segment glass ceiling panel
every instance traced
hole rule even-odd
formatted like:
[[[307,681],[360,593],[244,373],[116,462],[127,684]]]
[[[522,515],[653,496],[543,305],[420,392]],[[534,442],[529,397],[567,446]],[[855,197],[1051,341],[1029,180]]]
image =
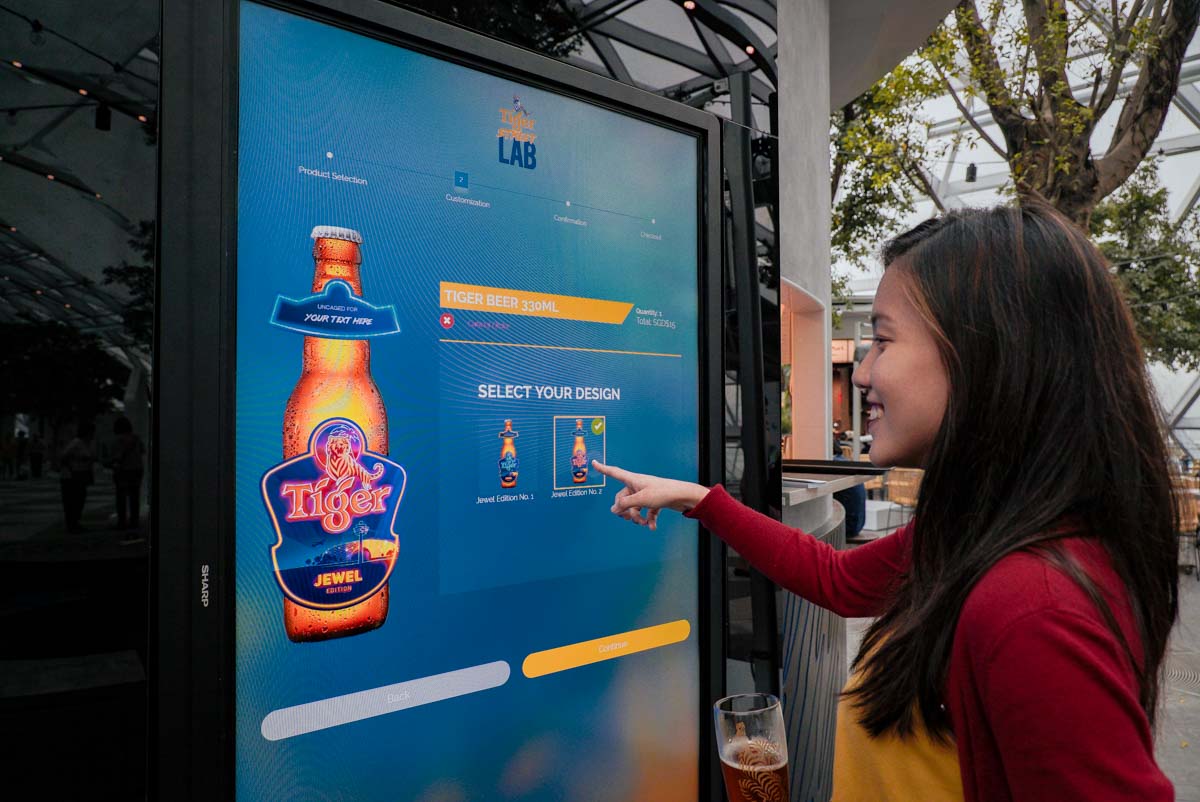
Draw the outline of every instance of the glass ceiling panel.
[[[658,89],[676,84],[696,76],[694,71],[662,58],[641,51],[614,40],[612,44],[635,80]]]

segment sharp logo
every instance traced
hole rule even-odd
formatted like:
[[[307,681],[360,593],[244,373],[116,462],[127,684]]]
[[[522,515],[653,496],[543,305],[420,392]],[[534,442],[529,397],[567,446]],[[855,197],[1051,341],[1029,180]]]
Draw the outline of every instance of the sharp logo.
[[[202,606],[207,608],[209,605],[209,581],[210,569],[208,564],[202,564],[200,571],[201,584],[200,601]]]

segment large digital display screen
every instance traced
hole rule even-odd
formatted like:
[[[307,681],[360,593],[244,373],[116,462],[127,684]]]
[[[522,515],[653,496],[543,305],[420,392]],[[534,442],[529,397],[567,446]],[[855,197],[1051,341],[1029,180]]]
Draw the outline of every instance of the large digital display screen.
[[[696,800],[699,770],[698,532],[694,521],[664,515],[656,532],[629,525],[609,513],[616,487],[591,467],[592,459],[682,478],[699,477],[698,247],[700,159],[696,135],[271,7],[245,2],[240,7],[237,182],[236,549],[236,791],[243,800]]]

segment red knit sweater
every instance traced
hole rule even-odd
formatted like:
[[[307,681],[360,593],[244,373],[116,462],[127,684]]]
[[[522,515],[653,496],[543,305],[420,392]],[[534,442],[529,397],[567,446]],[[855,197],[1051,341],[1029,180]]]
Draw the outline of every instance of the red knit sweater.
[[[1155,763],[1151,730],[1139,703],[1134,667],[1092,602],[1074,582],[1034,555],[1018,552],[999,561],[970,592],[957,623],[949,666],[945,700],[955,738],[966,800],[1044,802],[1154,802],[1174,800],[1173,787]],[[845,552],[742,506],[718,485],[689,513],[775,582],[809,601],[845,617],[879,616],[887,600],[885,592],[905,569],[911,552],[912,526]],[[1063,542],[1105,594],[1136,658],[1142,657],[1126,589],[1101,546],[1086,538],[1065,538]]]

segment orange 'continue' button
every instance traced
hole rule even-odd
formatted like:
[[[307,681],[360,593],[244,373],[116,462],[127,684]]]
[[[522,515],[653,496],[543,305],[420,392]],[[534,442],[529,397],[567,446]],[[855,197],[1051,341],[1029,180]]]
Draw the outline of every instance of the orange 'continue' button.
[[[690,636],[690,624],[686,619],[663,624],[533,653],[526,657],[521,668],[526,677],[533,678],[684,641]]]

